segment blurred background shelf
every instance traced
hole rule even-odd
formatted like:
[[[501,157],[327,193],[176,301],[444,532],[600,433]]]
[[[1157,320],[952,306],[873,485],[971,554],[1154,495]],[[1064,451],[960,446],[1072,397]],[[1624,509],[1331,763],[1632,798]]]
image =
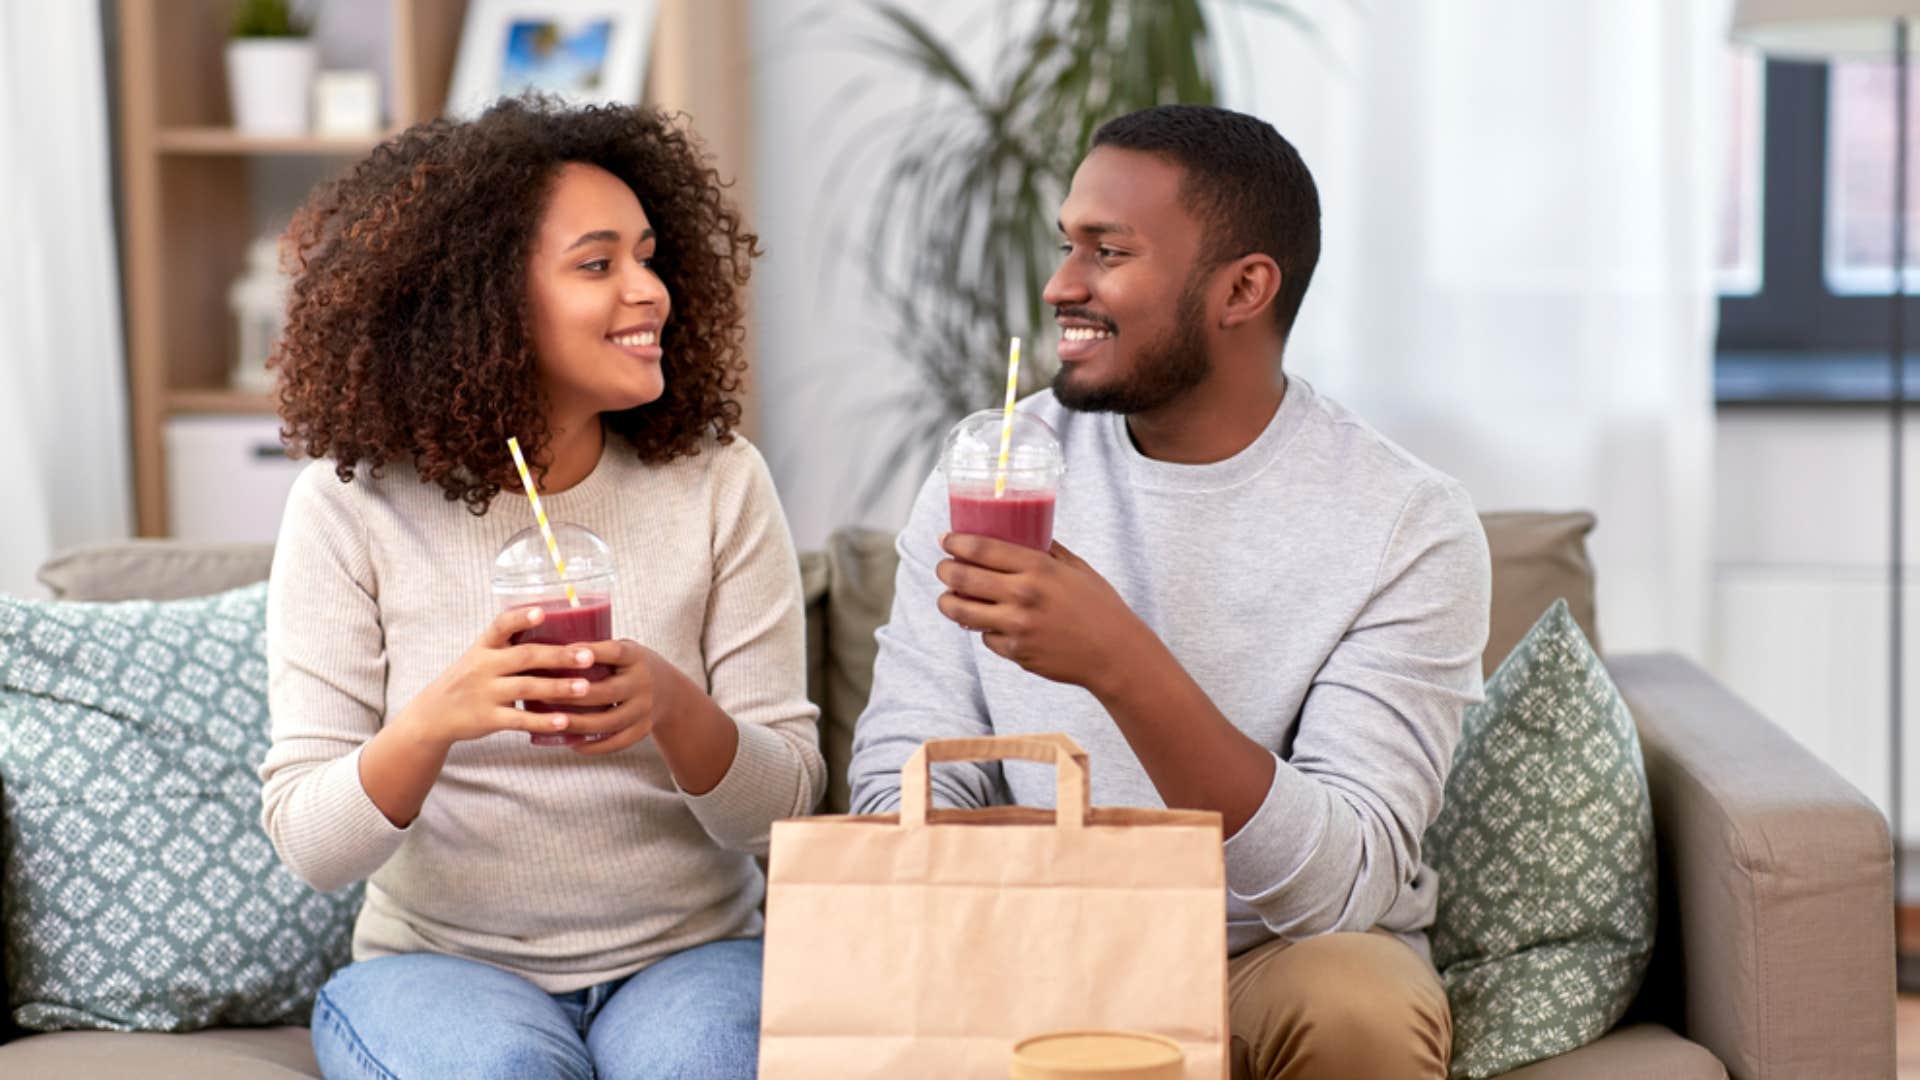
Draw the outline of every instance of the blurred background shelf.
[[[324,137],[267,137],[243,134],[230,128],[210,126],[164,128],[156,134],[155,145],[161,153],[181,155],[215,155],[228,156],[270,155],[358,157],[367,153],[392,133],[352,138]]]
[[[386,59],[381,75],[386,128],[379,134],[349,138],[254,136],[234,131],[224,72],[232,0],[118,0],[118,148],[123,221],[122,275],[126,301],[137,529],[144,536],[173,535],[189,520],[192,497],[258,501],[265,489],[241,499],[239,490],[200,479],[186,492],[184,461],[169,461],[186,447],[225,446],[204,433],[244,427],[246,451],[219,455],[195,449],[196,466],[230,474],[227,459],[253,461],[257,443],[273,441],[273,406],[268,396],[225,388],[236,359],[237,334],[227,292],[246,266],[247,246],[258,236],[275,231],[311,185],[369,151],[391,132],[441,114],[466,8],[465,0],[360,0],[328,13],[347,22],[356,37],[377,42]],[[261,512],[277,520],[277,503]]]
[[[117,148],[137,532],[146,537],[229,531],[242,502],[267,536],[281,506],[264,479],[257,488],[209,482],[206,469],[222,477],[243,466],[270,478],[279,467],[260,449],[278,438],[268,396],[227,389],[239,344],[228,292],[246,269],[249,244],[278,232],[314,185],[344,169],[392,134],[442,114],[468,7],[466,0],[332,0],[314,7],[322,65],[375,70],[381,78],[384,126],[379,134],[350,138],[253,136],[234,131],[224,68],[233,0],[111,0],[116,17]],[[747,35],[748,0],[662,0],[652,38],[644,99],[691,118],[743,209],[753,207],[749,146],[751,105]],[[746,434],[753,435],[753,399],[746,397]]]
[[[269,395],[224,388],[178,389],[170,391],[166,398],[166,410],[169,415],[176,414],[207,413],[253,415],[270,415],[274,413],[274,403]]]

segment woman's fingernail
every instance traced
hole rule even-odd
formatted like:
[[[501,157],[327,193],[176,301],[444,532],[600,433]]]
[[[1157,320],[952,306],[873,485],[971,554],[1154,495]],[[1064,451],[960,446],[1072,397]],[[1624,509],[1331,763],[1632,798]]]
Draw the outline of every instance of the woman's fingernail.
[[[586,680],[574,680],[571,685],[571,691],[575,696],[583,695],[587,692],[588,684]]]
[[[575,660],[579,665],[586,666],[592,663],[593,655],[590,650],[581,649],[575,653]]]
[[[539,623],[543,617],[543,612],[541,608],[534,606],[527,609],[527,622],[531,625]]]
[[[557,730],[563,730],[567,725],[567,717],[562,714],[555,714],[551,719],[552,727]]]

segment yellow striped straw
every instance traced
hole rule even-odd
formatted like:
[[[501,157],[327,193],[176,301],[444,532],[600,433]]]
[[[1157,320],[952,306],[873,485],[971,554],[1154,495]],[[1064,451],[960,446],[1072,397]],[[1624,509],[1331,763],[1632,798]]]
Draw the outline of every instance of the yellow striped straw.
[[[572,585],[567,580],[566,566],[539,498],[535,484],[516,438],[510,436],[507,442],[515,464],[528,496],[536,519],[571,607],[579,608],[580,602]]]
[[[1016,336],[1011,339],[1002,428],[995,484],[995,498],[1002,497],[1005,492],[1019,371],[1020,338]]]

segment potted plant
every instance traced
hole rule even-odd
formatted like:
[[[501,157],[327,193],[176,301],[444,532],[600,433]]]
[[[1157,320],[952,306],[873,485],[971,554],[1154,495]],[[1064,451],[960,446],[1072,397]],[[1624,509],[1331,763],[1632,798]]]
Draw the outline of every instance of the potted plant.
[[[310,89],[317,62],[317,49],[308,36],[310,24],[293,10],[289,0],[241,0],[234,10],[225,57],[234,127],[249,135],[299,135],[309,130]]]

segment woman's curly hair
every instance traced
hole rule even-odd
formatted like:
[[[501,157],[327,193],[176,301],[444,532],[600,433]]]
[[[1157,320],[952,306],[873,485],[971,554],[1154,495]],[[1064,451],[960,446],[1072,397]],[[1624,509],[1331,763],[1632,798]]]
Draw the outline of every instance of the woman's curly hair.
[[[505,440],[515,435],[536,462],[549,440],[531,336],[527,269],[551,186],[566,163],[591,163],[618,177],[634,191],[658,237],[652,266],[670,293],[674,315],[663,331],[665,393],[645,406],[603,417],[649,463],[695,454],[707,435],[726,443],[742,414],[736,397],[744,369],[744,311],[739,297],[759,249],[697,139],[676,120],[653,108],[622,106],[564,107],[550,100],[530,97],[503,101],[472,122],[437,120],[416,125],[380,146],[345,175],[321,187],[294,216],[282,243],[293,277],[285,332],[275,351],[284,439],[296,455],[333,458],[341,480],[403,460],[478,515],[515,475]]]

